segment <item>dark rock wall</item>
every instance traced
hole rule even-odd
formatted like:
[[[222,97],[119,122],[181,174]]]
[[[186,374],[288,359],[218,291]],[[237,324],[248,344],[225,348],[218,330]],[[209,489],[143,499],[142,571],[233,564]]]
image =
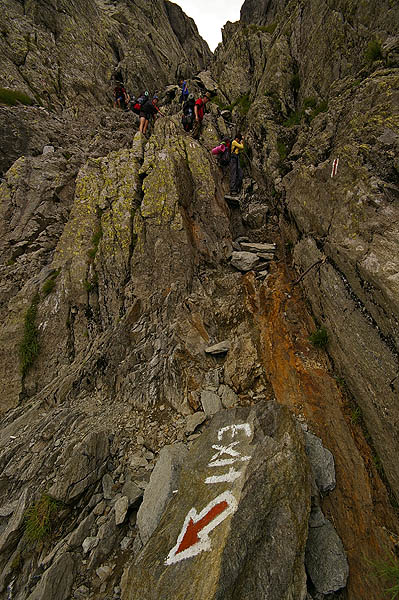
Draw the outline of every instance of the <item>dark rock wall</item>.
[[[208,46],[199,36],[194,22],[183,14],[180,8],[164,0],[110,2],[106,0],[44,2],[37,0],[21,4],[15,0],[7,0],[2,7],[2,18],[0,44],[0,86],[22,91],[45,105],[58,106],[75,106],[79,103],[94,105],[112,101],[113,78],[119,77],[130,90],[136,94],[146,88],[154,92],[177,79],[179,75],[188,76],[205,67],[211,56]]]

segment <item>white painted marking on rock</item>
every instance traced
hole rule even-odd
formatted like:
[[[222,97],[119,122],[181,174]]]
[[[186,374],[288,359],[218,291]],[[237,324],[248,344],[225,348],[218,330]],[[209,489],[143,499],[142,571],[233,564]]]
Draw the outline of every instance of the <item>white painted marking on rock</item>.
[[[193,557],[200,553],[211,549],[211,541],[208,535],[214,528],[237,509],[238,503],[231,491],[227,490],[213,500],[198,514],[195,508],[191,508],[186,517],[175,546],[171,549],[165,562],[167,566],[185,559]],[[212,445],[213,449],[218,451],[211,457],[208,468],[223,467],[230,467],[228,471],[222,474],[205,477],[204,484],[231,484],[243,475],[243,471],[235,470],[231,465],[237,462],[248,462],[252,456],[243,456],[235,448],[240,441],[234,441],[225,445]],[[231,434],[232,440],[242,431],[246,437],[252,437],[252,427],[247,423],[227,426],[220,429],[217,434],[218,440],[221,441],[225,434]],[[220,458],[226,455],[230,458]]]
[[[337,173],[338,168],[339,158],[335,158],[333,162],[331,174],[331,178],[333,178]]]
[[[239,456],[239,457],[232,459],[223,459],[211,462],[207,465],[210,467],[228,466],[233,464],[238,461],[244,462],[250,460],[251,456],[245,456],[243,457]]]
[[[241,471],[237,471],[233,468],[231,467],[227,473],[220,475],[208,477],[205,479],[205,483],[208,484],[213,484],[227,482],[231,483],[233,482],[240,477],[242,473]]]
[[[221,428],[218,432],[218,438],[221,442],[223,436],[225,432],[231,431],[231,437],[234,438],[237,434],[237,432],[243,430],[247,436],[248,437],[252,436],[252,431],[251,426],[247,423],[243,423],[245,424],[233,425],[228,426]]]

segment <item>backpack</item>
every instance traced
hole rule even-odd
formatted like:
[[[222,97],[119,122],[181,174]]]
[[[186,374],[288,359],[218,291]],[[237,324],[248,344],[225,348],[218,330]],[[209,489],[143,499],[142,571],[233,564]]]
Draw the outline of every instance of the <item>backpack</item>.
[[[219,162],[221,166],[226,166],[230,163],[231,151],[231,144],[229,140],[228,142],[225,146],[225,150],[219,155]]]
[[[185,130],[187,131],[191,129],[193,124],[193,119],[194,115],[192,110],[188,114],[184,114],[182,118],[182,123]]]
[[[194,102],[189,100],[184,103],[183,108],[183,112],[182,123],[185,130],[188,131],[192,128],[194,117]]]

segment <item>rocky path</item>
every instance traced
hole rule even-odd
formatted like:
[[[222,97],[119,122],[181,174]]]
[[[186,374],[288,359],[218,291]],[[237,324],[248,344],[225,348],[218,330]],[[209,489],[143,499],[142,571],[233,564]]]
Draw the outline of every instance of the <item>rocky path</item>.
[[[325,350],[316,350],[308,339],[315,326],[289,268],[291,263],[279,235],[277,215],[265,189],[248,177],[238,206],[225,202],[225,179],[208,152],[226,131],[216,108],[206,119],[201,145],[182,133],[178,116],[158,121],[148,141],[139,134],[121,150],[113,146],[82,162],[71,187],[68,160],[59,149],[43,156],[18,160],[1,185],[10,207],[2,221],[3,284],[2,299],[4,354],[3,396],[8,402],[0,433],[0,596],[1,600],[133,599],[203,597],[199,580],[204,578],[210,599],[264,598],[266,588],[271,598],[340,598],[381,600],[381,584],[372,577],[367,561],[389,545],[398,523],[359,426],[353,423],[345,394],[340,391]],[[23,377],[17,361],[24,319],[35,297],[40,352]],[[235,459],[235,442],[245,444],[245,471],[233,481],[225,480],[222,461]],[[227,454],[217,454],[222,429],[250,423],[250,435],[230,440]],[[191,553],[204,531],[206,549]],[[44,217],[43,196],[53,212],[50,222]],[[34,200],[26,201],[25,189],[35,190]]]

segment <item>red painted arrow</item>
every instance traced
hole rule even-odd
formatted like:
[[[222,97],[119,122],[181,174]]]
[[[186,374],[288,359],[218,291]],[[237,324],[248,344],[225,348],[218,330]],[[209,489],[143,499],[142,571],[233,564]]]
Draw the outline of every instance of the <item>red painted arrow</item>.
[[[198,533],[219,515],[228,508],[229,505],[227,501],[223,500],[211,508],[201,519],[196,522],[195,523],[191,517],[182,540],[175,554],[177,554],[189,548],[199,542],[200,540]]]

